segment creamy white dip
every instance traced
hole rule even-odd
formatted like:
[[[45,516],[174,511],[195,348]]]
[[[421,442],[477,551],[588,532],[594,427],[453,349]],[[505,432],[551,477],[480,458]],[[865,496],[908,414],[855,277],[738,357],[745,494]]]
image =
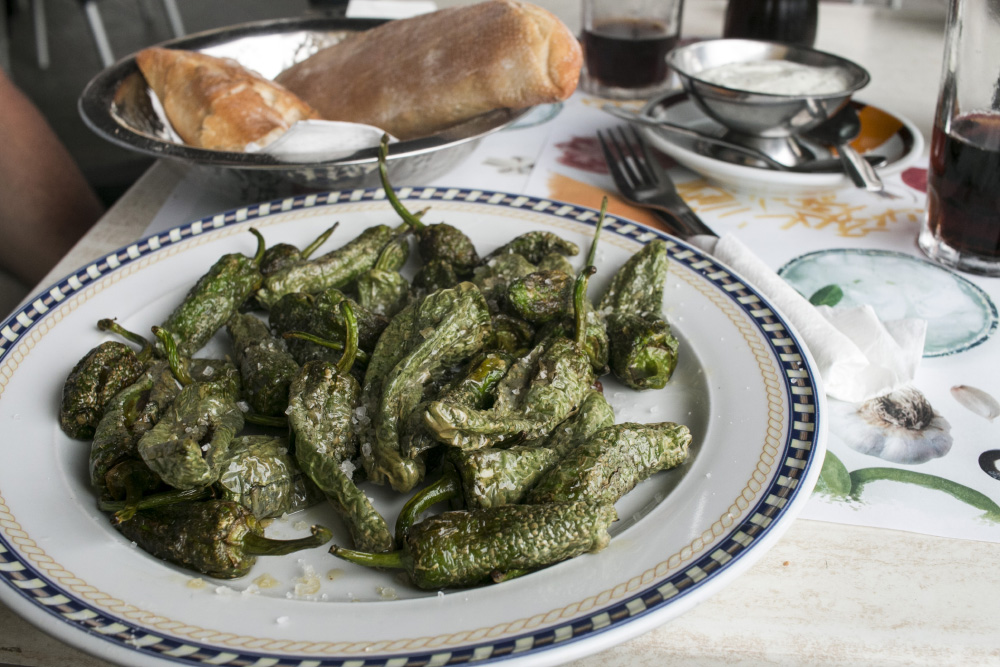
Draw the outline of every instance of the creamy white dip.
[[[786,95],[811,95],[836,93],[844,91],[848,85],[847,75],[842,69],[834,67],[817,67],[784,60],[767,60],[732,63],[708,69],[698,74],[697,79],[731,88],[753,92]]]

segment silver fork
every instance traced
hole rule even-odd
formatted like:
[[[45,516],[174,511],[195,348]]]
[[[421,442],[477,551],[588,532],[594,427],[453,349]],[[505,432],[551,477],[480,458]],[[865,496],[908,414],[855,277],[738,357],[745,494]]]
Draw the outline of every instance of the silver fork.
[[[597,134],[611,175],[623,198],[635,205],[649,209],[664,221],[671,231],[683,238],[699,235],[717,236],[681,198],[668,174],[652,159],[645,143],[633,127],[625,128],[619,126]]]

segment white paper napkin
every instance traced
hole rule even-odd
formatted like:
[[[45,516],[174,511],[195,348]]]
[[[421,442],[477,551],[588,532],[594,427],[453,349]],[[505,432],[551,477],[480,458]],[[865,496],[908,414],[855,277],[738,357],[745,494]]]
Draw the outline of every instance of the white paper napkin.
[[[720,238],[701,236],[690,239],[691,243],[706,251],[733,269],[768,298],[792,324],[811,352],[828,396],[852,403],[860,402],[885,393],[909,383],[913,378],[922,355],[927,322],[916,318],[882,323],[870,306],[847,309],[814,306],[779,276],[748,248],[731,234]]]

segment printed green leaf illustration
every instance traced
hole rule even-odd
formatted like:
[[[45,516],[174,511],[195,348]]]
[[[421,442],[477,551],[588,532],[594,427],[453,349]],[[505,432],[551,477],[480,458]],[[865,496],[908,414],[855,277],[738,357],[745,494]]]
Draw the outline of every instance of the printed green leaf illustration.
[[[810,303],[815,306],[823,305],[830,306],[834,306],[841,301],[844,295],[843,291],[837,284],[831,284],[818,289],[809,299]]]
[[[825,495],[837,499],[847,499],[851,492],[851,479],[850,474],[838,457],[831,452],[827,450],[821,472],[814,489],[814,493]]]

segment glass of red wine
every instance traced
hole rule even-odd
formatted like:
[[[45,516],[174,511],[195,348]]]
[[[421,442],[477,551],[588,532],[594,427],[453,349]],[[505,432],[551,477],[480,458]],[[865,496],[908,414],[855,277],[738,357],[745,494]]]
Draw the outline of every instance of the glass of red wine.
[[[993,2],[978,0],[952,0],[946,27],[946,45],[941,85],[930,150],[927,212],[917,243],[930,258],[955,269],[985,275],[1000,276],[1000,20]]]
[[[614,99],[644,99],[662,90],[668,85],[668,71],[665,56],[679,42],[683,0],[582,0],[584,67],[581,86],[586,92],[602,97]]]

